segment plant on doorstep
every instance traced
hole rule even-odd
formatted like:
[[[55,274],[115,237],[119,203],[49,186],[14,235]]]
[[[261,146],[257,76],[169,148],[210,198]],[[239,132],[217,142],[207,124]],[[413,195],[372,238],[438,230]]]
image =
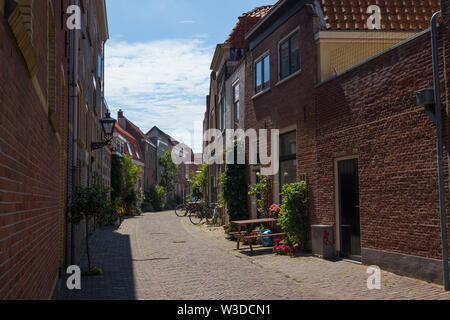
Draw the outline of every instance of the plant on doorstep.
[[[292,255],[293,253],[293,249],[290,245],[289,247],[288,241],[284,240],[283,241],[279,239],[275,239],[274,242],[273,252],[279,255]]]
[[[310,227],[308,212],[308,191],[306,182],[301,182],[299,183],[285,185],[283,188],[283,201],[282,210],[279,219],[279,224],[284,232],[287,234],[289,244],[295,247],[297,246],[302,249],[305,249],[307,244]]]
[[[255,197],[255,203],[257,207],[257,210],[260,216],[260,217],[267,218],[269,217],[269,204],[270,182],[270,177],[263,175],[259,175],[259,182],[256,184],[250,187],[249,195]]]

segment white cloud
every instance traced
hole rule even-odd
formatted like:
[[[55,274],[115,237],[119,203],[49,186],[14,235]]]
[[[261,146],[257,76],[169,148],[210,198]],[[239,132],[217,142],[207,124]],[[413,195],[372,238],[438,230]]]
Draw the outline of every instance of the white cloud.
[[[168,39],[142,43],[129,43],[125,41],[113,40],[107,44],[105,62],[105,93],[109,106],[114,114],[119,109],[123,109],[126,116],[145,132],[156,125],[169,133],[183,130],[193,132],[195,124],[201,123],[204,117],[206,96],[209,88],[210,63],[214,48],[205,44],[203,40],[197,39]],[[201,151],[201,139],[193,146],[196,152]],[[191,145],[191,139],[187,138],[184,142]]]
[[[193,20],[183,20],[178,22],[180,24],[193,24],[196,22]]]

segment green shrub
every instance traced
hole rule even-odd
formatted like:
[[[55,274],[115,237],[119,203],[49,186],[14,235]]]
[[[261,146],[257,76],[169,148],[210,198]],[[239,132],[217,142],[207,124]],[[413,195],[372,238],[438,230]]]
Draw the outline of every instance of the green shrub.
[[[195,173],[190,181],[192,184],[192,193],[190,197],[192,200],[196,201],[200,200],[204,200],[206,188],[207,188],[208,178],[208,167],[206,164],[202,165],[198,173]]]
[[[160,211],[164,210],[167,193],[163,187],[161,186],[151,186],[151,187],[147,196],[147,200],[151,205],[155,211]]]
[[[104,214],[103,213],[108,211],[108,207],[110,207],[110,203],[108,200],[108,189],[103,186],[98,180],[93,186],[76,186],[73,195],[72,201],[69,208],[70,208],[71,217],[70,219],[71,223],[80,223],[84,218],[86,230],[85,237],[86,251],[88,262],[88,272],[92,271],[89,243],[89,232],[90,220],[93,216],[97,219]]]
[[[270,181],[269,177],[264,175],[258,175],[258,183],[252,186],[250,186],[249,195],[255,197],[255,202],[259,215],[264,218],[269,218],[269,209]]]
[[[111,169],[111,199],[114,200],[121,197],[122,196],[123,188],[123,170],[122,161],[120,157],[115,155],[112,156]]]
[[[287,234],[289,241],[292,246],[298,245],[301,249],[305,249],[308,241],[310,226],[308,211],[308,191],[306,182],[300,182],[302,183],[289,184],[284,186],[282,195],[283,199],[282,212],[279,218],[279,224],[284,232]]]
[[[153,206],[148,200],[147,198],[146,201],[142,203],[141,208],[143,212],[153,212],[156,210],[153,207]]]
[[[221,185],[223,186],[223,191],[220,197],[226,208],[231,221],[240,220],[248,218],[247,191],[248,186],[245,177],[245,165],[240,165],[236,164],[232,165],[226,165],[224,174],[220,178]]]
[[[174,187],[177,182],[179,170],[177,166],[173,161],[172,157],[172,153],[169,149],[159,160],[159,163],[161,167],[161,180],[160,184],[168,194],[174,191]]]

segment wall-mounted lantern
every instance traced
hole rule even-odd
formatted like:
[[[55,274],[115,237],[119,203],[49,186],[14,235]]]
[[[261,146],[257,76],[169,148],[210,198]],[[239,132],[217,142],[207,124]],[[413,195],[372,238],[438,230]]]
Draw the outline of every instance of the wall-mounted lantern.
[[[104,147],[110,144],[113,138],[114,131],[115,129],[116,119],[111,118],[110,112],[106,112],[105,118],[100,119],[100,121],[104,135],[104,142],[93,142],[91,145],[91,149],[92,151],[103,148]]]

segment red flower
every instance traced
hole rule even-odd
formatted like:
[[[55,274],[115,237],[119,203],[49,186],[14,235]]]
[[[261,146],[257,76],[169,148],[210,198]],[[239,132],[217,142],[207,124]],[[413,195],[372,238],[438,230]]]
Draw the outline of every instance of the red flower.
[[[274,242],[277,243],[281,242],[281,240],[279,239],[275,239]]]

